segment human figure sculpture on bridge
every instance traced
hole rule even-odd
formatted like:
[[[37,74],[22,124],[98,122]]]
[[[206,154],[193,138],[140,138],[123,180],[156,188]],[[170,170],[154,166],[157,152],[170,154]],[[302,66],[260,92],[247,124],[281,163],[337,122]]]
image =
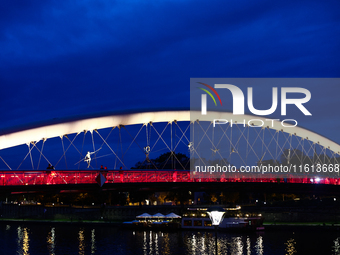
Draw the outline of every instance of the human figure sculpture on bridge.
[[[92,152],[88,151],[84,159],[85,163],[86,161],[88,165],[87,168],[89,168],[91,163],[91,154],[94,154],[96,152]]]
[[[85,156],[84,159],[82,159],[76,163],[75,164],[75,165],[81,162],[81,161],[85,161],[88,165],[87,168],[89,168],[91,163],[91,154],[93,154],[99,151],[101,148],[99,148],[99,149],[93,152],[88,151]]]

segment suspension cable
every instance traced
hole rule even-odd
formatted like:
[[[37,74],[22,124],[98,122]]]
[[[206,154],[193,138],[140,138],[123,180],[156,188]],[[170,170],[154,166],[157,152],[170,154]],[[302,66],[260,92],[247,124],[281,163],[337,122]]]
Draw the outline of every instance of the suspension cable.
[[[91,131],[92,143],[94,152],[96,152],[95,146],[94,142],[93,131]],[[95,156],[96,168],[98,168],[97,160],[96,155],[95,153]],[[97,133],[98,135],[98,132]]]
[[[111,151],[118,159],[123,165],[126,169],[127,168],[124,163],[118,156],[114,151],[104,139],[100,134],[96,131],[98,135],[105,143]]]
[[[62,136],[61,139],[63,151],[63,157],[64,155],[66,169],[69,167],[67,167],[66,152],[64,147],[63,138],[65,136]]]
[[[39,168],[41,159],[42,153],[44,147],[45,139],[43,139],[43,141],[40,156],[39,154],[39,159],[37,167],[37,171]]]
[[[0,156],[0,158],[6,165],[11,171],[12,169],[11,168],[4,159]]]
[[[33,146],[30,150],[29,148],[29,151],[24,158],[17,168],[17,171],[19,169],[22,164],[28,156],[33,148]],[[28,144],[27,143],[27,145],[28,145]]]
[[[80,158],[78,165],[78,171],[80,167],[80,162],[82,161],[83,155],[82,155],[85,139],[85,137],[87,132],[88,131],[84,130],[84,135],[83,139],[82,148],[80,153],[80,157],[79,160]]]
[[[34,166],[32,156],[31,151],[29,148],[29,153],[32,166],[32,170],[34,170]],[[28,144],[28,145],[30,149],[30,145],[31,143]],[[33,149],[33,146],[32,147]]]

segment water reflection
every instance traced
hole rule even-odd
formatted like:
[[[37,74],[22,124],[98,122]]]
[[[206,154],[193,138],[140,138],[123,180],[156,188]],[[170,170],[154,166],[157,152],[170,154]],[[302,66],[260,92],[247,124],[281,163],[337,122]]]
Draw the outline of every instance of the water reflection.
[[[195,252],[195,250],[197,246],[196,241],[196,237],[194,234],[191,239],[192,254],[193,255],[197,254]]]
[[[142,249],[144,255],[156,255],[163,254],[167,255],[175,253],[192,255],[211,254],[215,254],[215,232],[206,232],[186,231],[180,232],[144,231],[134,231],[125,232],[124,242],[128,245],[130,241],[136,246],[131,248],[131,251],[138,248],[137,244],[139,244],[139,249]],[[245,254],[264,255],[264,241],[263,236],[259,235],[248,236],[231,234],[220,232],[217,237],[218,254],[228,254],[241,255]],[[102,242],[99,246],[98,241],[103,239],[95,228],[77,227],[73,233],[69,240],[78,240],[76,248],[79,255],[90,254],[101,254]],[[16,230],[17,238],[17,254],[37,254],[30,249],[33,244],[30,240],[31,236],[30,232],[31,230],[26,227],[19,226]],[[58,237],[56,227],[46,229],[44,236],[47,244],[47,250],[49,255],[55,255],[61,246],[67,246]],[[285,244],[285,251],[287,255],[292,255],[296,253],[296,243],[294,239],[289,239]],[[335,254],[340,254],[340,239],[335,239],[334,243],[334,247]],[[86,239],[85,234],[89,233],[90,238]],[[109,240],[112,240],[116,237],[110,236]],[[9,224],[5,229],[10,231]],[[64,231],[58,230],[58,234]],[[110,241],[107,245],[113,245]],[[121,231],[118,232],[124,235]],[[182,247],[179,250],[178,246]],[[130,254],[134,254],[132,251]]]
[[[292,255],[297,253],[296,246],[296,241],[292,238],[290,239],[285,243],[286,247],[285,249],[286,253],[286,255]]]
[[[96,250],[95,237],[95,229],[92,229],[91,232],[91,254],[95,254]]]
[[[230,248],[231,254],[240,255],[244,254],[243,253],[243,242],[241,237],[233,237],[231,242],[230,244]]]
[[[142,246],[143,254],[170,254],[170,245],[169,234],[167,233],[158,232],[150,231],[143,231],[143,239]],[[133,231],[133,236],[136,236],[138,241],[138,238],[140,238],[140,232],[137,232]]]
[[[247,255],[251,255],[251,242],[249,237],[247,237],[246,243],[247,251]]]
[[[242,235],[236,236],[228,236],[224,233],[219,233],[217,241],[218,250],[218,254],[225,254],[242,255],[244,254],[249,255],[253,254],[260,255],[264,255],[264,243],[263,236],[257,236],[254,240],[255,245],[252,250],[251,241],[251,237]],[[215,236],[213,232],[208,232],[202,233],[198,232],[196,233],[187,233],[183,234],[184,243],[187,247],[187,254],[195,255],[202,254],[215,254]]]
[[[204,252],[211,254],[215,253],[215,241],[214,236],[211,232],[204,233],[196,232],[198,233],[193,232],[195,233],[186,233],[184,236],[184,241],[187,246],[187,253],[193,255],[200,254]]]
[[[146,231],[144,231],[143,234],[143,250],[145,255],[147,254],[147,250],[146,235]]]
[[[205,240],[203,236],[202,236],[200,241],[202,244],[202,250],[205,250],[206,248]]]
[[[55,255],[55,229],[54,226],[48,234],[47,239],[48,248],[49,252],[50,255]]]
[[[78,233],[79,247],[79,255],[84,255],[85,253],[85,242],[84,231],[82,228],[81,231],[80,229]]]
[[[20,224],[8,224],[4,223],[0,229],[0,244],[2,254],[34,255],[47,254],[51,255],[62,254],[108,254],[109,250],[111,254],[124,255],[132,255],[141,254],[146,255],[175,254],[192,255],[215,254],[215,231],[149,231],[131,230],[102,226],[98,227],[90,226],[69,226],[59,225],[53,228],[48,225]],[[335,254],[340,255],[340,239],[339,232],[321,231],[317,233],[309,231],[301,231],[293,236],[290,231],[272,231],[257,233],[236,233],[218,232],[218,254],[243,255],[253,255],[276,254],[294,255],[299,254],[296,250],[304,249],[306,254]]]
[[[340,255],[340,241],[339,237],[337,238],[333,241],[334,244],[332,248],[334,254],[339,255]]]
[[[158,243],[158,233],[155,233],[155,254],[158,255],[159,254]]]
[[[259,236],[257,239],[255,247],[256,251],[256,254],[259,255],[263,255],[264,251],[263,238],[262,236]]]
[[[163,250],[163,254],[167,255],[170,254],[170,242],[169,233],[162,233],[163,239],[164,237],[163,242],[164,249]]]
[[[149,251],[150,249],[149,253],[152,254],[153,254],[153,248],[152,243],[153,245],[152,235],[152,231],[150,231],[149,236]]]
[[[23,228],[19,226],[17,229],[17,253],[19,254],[28,255],[29,253],[29,243],[30,239],[29,238],[29,229],[27,228]]]

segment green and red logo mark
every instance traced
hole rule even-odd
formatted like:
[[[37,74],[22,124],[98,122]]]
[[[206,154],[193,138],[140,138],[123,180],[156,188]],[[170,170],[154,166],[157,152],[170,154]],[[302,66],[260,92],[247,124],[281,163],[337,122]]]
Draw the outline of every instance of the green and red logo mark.
[[[209,85],[201,82],[197,82],[203,85],[212,90],[219,100],[219,101],[222,107],[222,102],[220,97],[216,90],[212,87]],[[198,88],[206,92],[213,100],[215,104],[216,107],[217,105],[217,104],[215,99],[211,92],[210,93],[207,89],[201,88],[200,87]]]
[[[202,94],[201,97],[201,111],[202,115],[206,115],[207,109],[207,99],[206,94]],[[211,86],[207,84],[200,82],[198,82],[198,83],[203,85],[210,89],[217,97],[222,107],[222,102],[220,97],[216,90]],[[208,90],[204,88],[198,87],[200,89],[207,93],[213,100],[215,104],[216,107],[217,105],[217,103],[212,93]]]

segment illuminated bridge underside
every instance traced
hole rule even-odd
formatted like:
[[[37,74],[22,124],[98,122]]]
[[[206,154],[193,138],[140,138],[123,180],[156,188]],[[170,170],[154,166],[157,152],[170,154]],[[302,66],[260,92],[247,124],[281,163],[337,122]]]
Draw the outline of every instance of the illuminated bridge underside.
[[[120,170],[118,171],[53,171],[49,172],[43,171],[30,172],[26,171],[4,171],[0,172],[0,186],[6,186],[45,185],[84,184],[97,184],[95,179],[100,173],[107,178],[106,183],[169,183],[185,183],[230,182],[273,182],[302,183],[311,183],[340,185],[340,181],[336,178],[327,178],[316,181],[315,179],[305,178],[290,178],[286,179],[268,178],[264,179],[244,178],[227,178],[215,179],[211,178],[201,179],[190,179],[190,171],[142,171]]]

